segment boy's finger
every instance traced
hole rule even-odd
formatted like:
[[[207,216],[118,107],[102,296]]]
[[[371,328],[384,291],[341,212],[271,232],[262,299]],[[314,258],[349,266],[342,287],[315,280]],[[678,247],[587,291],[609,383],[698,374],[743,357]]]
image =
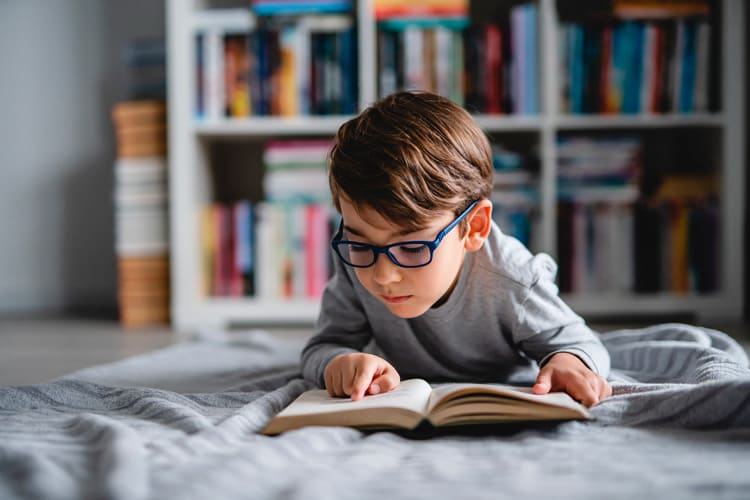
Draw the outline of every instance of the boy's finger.
[[[551,387],[551,377],[552,371],[543,368],[540,372],[533,387],[533,393],[538,394],[546,394],[550,391]]]
[[[599,401],[600,401],[609,397],[612,395],[612,389],[610,385],[607,381],[602,378],[598,379],[597,393],[598,391],[598,397]]]
[[[597,392],[593,386],[585,379],[579,379],[574,383],[566,390],[572,397],[588,407],[593,406],[599,399]]]
[[[398,387],[400,381],[400,377],[394,368],[387,368],[383,373],[373,379],[368,389],[368,394],[375,394],[388,392]]]
[[[375,371],[373,367],[367,366],[360,366],[357,370],[351,385],[349,392],[353,401],[356,401],[363,398],[371,383]]]

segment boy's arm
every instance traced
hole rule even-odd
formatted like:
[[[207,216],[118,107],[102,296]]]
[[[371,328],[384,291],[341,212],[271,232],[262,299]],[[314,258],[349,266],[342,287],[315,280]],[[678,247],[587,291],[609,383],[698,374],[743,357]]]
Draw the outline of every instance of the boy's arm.
[[[309,340],[301,355],[301,363],[302,373],[305,379],[321,387],[325,387],[325,368],[336,355],[361,352],[371,339],[370,326],[358,297],[351,278],[338,259],[334,259],[334,274],[324,291],[321,303],[321,309],[316,326],[316,335]]]
[[[531,287],[520,308],[518,319],[514,329],[514,337],[523,351],[542,366],[554,355],[561,352],[566,352],[576,356],[595,373],[605,378],[609,375],[610,365],[609,354],[596,333],[591,330],[580,317],[571,310],[558,295],[558,289],[552,280],[542,278]]]

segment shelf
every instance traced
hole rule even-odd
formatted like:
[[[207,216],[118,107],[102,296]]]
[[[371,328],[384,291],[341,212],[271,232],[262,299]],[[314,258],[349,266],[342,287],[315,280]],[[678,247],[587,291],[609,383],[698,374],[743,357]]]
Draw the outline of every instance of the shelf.
[[[596,294],[563,294],[562,298],[573,310],[588,320],[599,317],[656,315],[661,316],[688,316],[697,314],[702,320],[715,318],[720,319],[731,316],[739,305],[737,297],[732,297],[725,294],[695,295],[676,295],[665,293],[636,295],[604,292]],[[237,325],[246,324],[268,323],[294,325],[313,325],[318,316],[320,304],[315,301],[292,300],[288,301],[261,301],[250,298],[212,298],[201,302],[190,313],[197,324],[222,326],[228,323]]]
[[[193,126],[195,133],[203,137],[250,137],[317,135],[334,135],[341,124],[353,117],[346,115],[342,116],[272,117],[238,118],[211,122],[197,121]],[[699,114],[637,115],[614,115],[558,116],[553,122],[559,130],[569,130],[603,128],[615,129],[620,128],[663,128],[686,127],[720,127],[724,125],[724,115],[718,114]],[[475,119],[485,131],[492,132],[507,131],[530,132],[541,130],[544,120],[539,116],[489,115],[474,115]]]
[[[226,327],[230,325],[269,324],[306,325],[312,325],[317,318],[320,306],[319,302],[302,300],[276,301],[261,301],[249,298],[210,298],[198,302],[190,312],[191,324],[206,327]]]
[[[578,314],[586,318],[622,316],[692,316],[697,315],[702,320],[709,318],[725,319],[729,317],[734,317],[736,313],[742,306],[740,297],[726,293],[720,293],[703,295],[689,294],[682,295],[666,293],[642,294],[607,293],[608,292],[584,294],[561,294],[562,299]]]
[[[702,113],[698,114],[670,114],[608,115],[571,115],[559,116],[554,120],[557,128],[564,130],[605,128],[615,129],[620,128],[663,128],[686,127],[702,127],[707,126],[716,127],[723,126],[725,122],[723,114],[718,113]]]
[[[196,134],[205,137],[241,137],[250,136],[257,137],[280,136],[319,135],[334,135],[342,123],[353,117],[340,115],[337,116],[285,117],[262,117],[229,119],[211,122],[205,122],[199,121],[194,123],[193,128]]]
[[[538,131],[542,126],[542,117],[535,115],[489,115],[483,114],[481,115],[474,115],[474,118],[485,131]]]
[[[539,115],[472,115],[485,132],[501,139],[506,135],[518,134],[511,141],[539,146],[539,237],[535,250],[555,255],[557,246],[557,138],[562,134],[578,131],[627,134],[636,131],[657,141],[662,131],[691,129],[685,135],[690,137],[709,132],[709,143],[721,174],[720,215],[720,289],[708,295],[600,293],[562,295],[565,301],[584,318],[639,316],[681,316],[737,318],[743,308],[745,249],[741,216],[745,197],[745,81],[744,0],[719,0],[716,39],[720,46],[711,57],[718,57],[716,89],[723,111],[697,114],[570,115],[557,112],[561,108],[557,8],[558,0],[537,0],[540,27],[539,54]],[[211,198],[211,154],[205,143],[220,139],[259,143],[276,138],[332,137],[350,115],[284,117],[270,116],[204,121],[194,119],[195,94],[187,82],[192,82],[196,71],[194,55],[194,15],[218,2],[170,0],[166,3],[169,32],[169,121],[172,284],[172,317],[176,330],[189,330],[209,326],[225,327],[234,324],[314,324],[320,305],[319,301],[297,300],[268,301],[251,298],[205,298],[200,290],[201,258],[196,210]],[[359,109],[363,109],[377,99],[377,27],[370,0],[358,0],[355,19],[357,26]],[[227,23],[240,22],[233,17]]]

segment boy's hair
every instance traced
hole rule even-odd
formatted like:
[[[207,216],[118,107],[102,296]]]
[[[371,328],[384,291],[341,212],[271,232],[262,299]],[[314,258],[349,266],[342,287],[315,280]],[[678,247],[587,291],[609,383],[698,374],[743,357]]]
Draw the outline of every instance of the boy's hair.
[[[451,211],[458,215],[474,200],[490,197],[493,184],[493,170],[490,144],[485,134],[467,111],[449,99],[428,92],[397,92],[382,99],[340,127],[330,155],[329,182],[334,204],[340,212],[340,198],[348,199],[358,210],[366,206],[375,210],[387,220],[405,229],[418,230],[434,217],[437,211]]]

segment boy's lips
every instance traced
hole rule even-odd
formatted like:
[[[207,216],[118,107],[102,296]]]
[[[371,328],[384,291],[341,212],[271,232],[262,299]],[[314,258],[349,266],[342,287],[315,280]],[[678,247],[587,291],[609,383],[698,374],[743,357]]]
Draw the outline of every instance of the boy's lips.
[[[382,295],[383,300],[388,303],[392,304],[396,304],[404,302],[411,298],[411,295],[401,295],[397,296],[393,295]]]

